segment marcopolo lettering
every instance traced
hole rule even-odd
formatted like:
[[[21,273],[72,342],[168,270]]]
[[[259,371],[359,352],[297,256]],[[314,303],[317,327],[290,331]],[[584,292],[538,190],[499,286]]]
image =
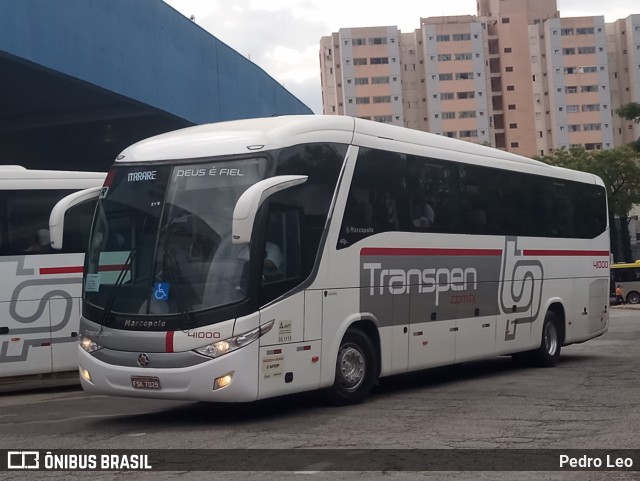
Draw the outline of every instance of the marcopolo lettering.
[[[459,292],[470,289],[477,290],[477,270],[472,267],[447,268],[407,269],[383,269],[381,263],[364,263],[363,268],[369,272],[369,292],[370,296],[385,294],[385,291],[393,295],[411,294],[412,289],[416,289],[419,294],[435,293],[435,306],[439,305],[440,294],[450,290]]]

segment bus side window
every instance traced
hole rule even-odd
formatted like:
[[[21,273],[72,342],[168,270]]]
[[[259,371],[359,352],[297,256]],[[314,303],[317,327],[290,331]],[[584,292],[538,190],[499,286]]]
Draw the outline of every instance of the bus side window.
[[[7,239],[5,253],[11,255],[22,255],[43,254],[51,252],[49,231],[49,215],[54,205],[62,198],[73,191],[63,190],[43,190],[34,190],[12,191],[10,196],[6,196],[6,211]]]
[[[401,230],[401,226],[408,222],[402,217],[410,214],[407,205],[405,180],[406,158],[405,154],[365,148],[361,148],[359,153],[342,221],[340,237],[337,245],[337,249],[345,248],[369,236],[385,232]]]

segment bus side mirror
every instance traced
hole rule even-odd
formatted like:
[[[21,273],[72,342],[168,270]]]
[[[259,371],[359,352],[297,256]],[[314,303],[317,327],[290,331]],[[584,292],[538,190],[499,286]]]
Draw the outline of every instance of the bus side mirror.
[[[264,201],[270,196],[280,191],[307,182],[308,176],[300,175],[285,175],[268,178],[256,183],[251,186],[241,195],[236,204],[233,212],[232,235],[232,244],[246,244],[250,241],[255,218],[259,208]]]
[[[50,215],[49,223],[51,247],[58,250],[62,249],[63,243],[65,213],[71,208],[81,203],[98,198],[103,186],[98,186],[75,192],[69,195],[60,200],[53,208]]]

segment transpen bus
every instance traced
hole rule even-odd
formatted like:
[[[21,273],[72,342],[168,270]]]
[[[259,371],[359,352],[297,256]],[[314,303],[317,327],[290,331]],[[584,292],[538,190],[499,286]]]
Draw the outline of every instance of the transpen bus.
[[[600,179],[590,174],[561,169],[505,152],[427,133],[341,116],[287,116],[197,126],[147,139],[124,150],[109,172],[96,209],[85,266],[79,364],[83,388],[92,393],[187,400],[240,402],[323,388],[332,402],[343,405],[363,400],[379,377],[506,354],[549,366],[556,364],[562,346],[601,336],[608,328],[609,239],[605,190]]]
[[[92,187],[99,190],[105,178],[105,173],[32,170],[19,166],[0,166],[0,318],[0,377],[3,381],[10,377],[33,375],[45,375],[62,371],[77,372],[77,353],[83,261],[83,254],[87,244],[95,204],[94,200],[69,210],[66,217],[66,230],[67,242],[62,252],[51,249],[49,226],[50,211],[58,201],[69,194]]]

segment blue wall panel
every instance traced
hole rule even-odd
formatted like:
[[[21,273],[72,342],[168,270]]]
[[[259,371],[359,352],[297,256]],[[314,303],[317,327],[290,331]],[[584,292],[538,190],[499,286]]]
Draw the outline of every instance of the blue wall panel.
[[[202,123],[241,118],[289,114],[311,114],[311,110],[257,66],[211,35],[160,0],[0,0],[0,50],[109,90],[195,123]]]

